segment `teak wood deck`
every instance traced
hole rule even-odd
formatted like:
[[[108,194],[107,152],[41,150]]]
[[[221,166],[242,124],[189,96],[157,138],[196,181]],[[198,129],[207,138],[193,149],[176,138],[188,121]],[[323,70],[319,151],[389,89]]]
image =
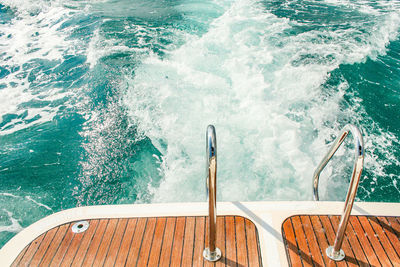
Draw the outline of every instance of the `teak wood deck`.
[[[207,232],[206,217],[202,216],[194,217],[162,217],[107,219],[98,219],[88,220],[91,226],[83,233],[73,233],[71,229],[74,222],[61,225],[42,234],[25,247],[11,266],[241,266],[262,266],[257,229],[251,221],[240,216],[218,216],[217,221],[217,246],[222,252],[222,258],[217,263],[211,263],[204,260],[202,255],[208,236]]]
[[[292,266],[400,266],[400,217],[386,216],[387,217],[363,216],[351,216],[346,230],[345,237],[342,248],[346,255],[346,257],[343,261],[335,262],[326,257],[325,251],[328,246],[333,244],[340,216],[302,215],[296,215],[286,219],[282,226],[282,232],[289,264]]]

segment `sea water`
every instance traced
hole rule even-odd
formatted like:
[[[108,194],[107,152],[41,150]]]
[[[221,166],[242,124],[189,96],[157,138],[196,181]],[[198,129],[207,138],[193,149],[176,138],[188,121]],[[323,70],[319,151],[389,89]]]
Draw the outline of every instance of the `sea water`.
[[[218,147],[218,201],[312,200],[311,185],[313,171],[343,126],[350,123],[362,129],[366,147],[365,167],[357,194],[357,201],[383,201],[400,202],[400,1],[373,1],[327,0],[323,1],[191,0],[90,0],[0,0],[0,246],[28,225],[54,212],[83,205],[193,201],[205,201],[205,131],[208,124],[216,125]],[[355,155],[351,137],[321,175],[320,194],[323,200],[344,200]]]

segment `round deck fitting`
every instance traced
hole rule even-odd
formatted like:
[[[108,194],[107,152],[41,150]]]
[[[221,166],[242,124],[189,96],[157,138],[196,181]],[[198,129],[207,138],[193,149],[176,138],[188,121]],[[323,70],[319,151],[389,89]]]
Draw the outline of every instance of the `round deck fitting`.
[[[333,246],[329,246],[326,250],[326,255],[331,259],[335,261],[340,261],[344,259],[345,258],[345,254],[343,250],[341,248],[339,252],[335,252]]]
[[[215,248],[215,251],[213,252],[212,253],[208,247],[203,251],[203,257],[207,260],[213,262],[218,261],[221,257],[221,252],[219,248]]]
[[[72,232],[75,233],[81,233],[85,231],[89,228],[89,222],[87,221],[78,221],[80,222],[76,222],[72,227]]]

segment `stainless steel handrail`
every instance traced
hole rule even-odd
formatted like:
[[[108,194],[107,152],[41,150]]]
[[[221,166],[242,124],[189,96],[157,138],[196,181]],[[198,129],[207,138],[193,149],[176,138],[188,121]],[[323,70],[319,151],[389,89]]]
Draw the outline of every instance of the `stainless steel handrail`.
[[[364,157],[364,142],[360,131],[355,125],[348,124],[343,128],[341,133],[334,142],[329,151],[320,163],[314,173],[313,180],[313,194],[314,200],[319,200],[318,191],[319,178],[320,174],[350,132],[353,134],[355,146],[355,161],[348,191],[346,198],[344,210],[342,214],[335,240],[334,245],[327,248],[326,253],[328,257],[336,261],[344,260],[345,254],[341,248],[344,237],[345,229],[346,229],[356,194],[363,167]]]
[[[206,260],[211,261],[218,261],[221,257],[221,253],[220,249],[216,247],[216,185],[217,163],[217,150],[216,135],[214,126],[208,125],[206,133],[206,172],[207,178],[206,182],[207,190],[207,194],[209,206],[209,217],[208,215],[209,235],[208,246],[203,252],[203,256]]]

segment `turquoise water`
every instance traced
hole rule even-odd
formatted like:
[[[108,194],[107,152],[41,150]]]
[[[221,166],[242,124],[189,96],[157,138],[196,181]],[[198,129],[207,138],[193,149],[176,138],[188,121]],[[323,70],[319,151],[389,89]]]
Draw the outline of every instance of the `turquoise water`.
[[[36,1],[0,0],[0,246],[21,230],[42,217],[64,209],[85,205],[185,201],[205,201],[204,178],[205,129],[208,124],[216,125],[218,140],[218,200],[311,200],[311,174],[340,129],[347,123],[353,123],[363,129],[366,145],[365,169],[356,198],[361,201],[383,201],[400,202],[400,119],[400,1],[261,1],[249,0],[227,1],[220,0],[144,1],[113,0],[73,1],[42,0]],[[353,156],[352,145],[350,141],[338,153],[321,178],[320,196],[325,200],[342,200],[347,189]]]

